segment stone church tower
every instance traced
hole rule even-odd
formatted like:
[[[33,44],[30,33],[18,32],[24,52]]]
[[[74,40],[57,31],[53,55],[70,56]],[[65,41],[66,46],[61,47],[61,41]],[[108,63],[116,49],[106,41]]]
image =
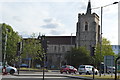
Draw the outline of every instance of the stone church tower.
[[[92,48],[90,47],[95,47],[95,46],[99,41],[100,43],[100,31],[99,20],[99,16],[95,13],[91,13],[91,4],[90,0],[89,0],[87,8],[86,14],[82,13],[83,14],[78,14],[77,30],[76,33],[76,47],[83,46],[87,48],[89,50]]]

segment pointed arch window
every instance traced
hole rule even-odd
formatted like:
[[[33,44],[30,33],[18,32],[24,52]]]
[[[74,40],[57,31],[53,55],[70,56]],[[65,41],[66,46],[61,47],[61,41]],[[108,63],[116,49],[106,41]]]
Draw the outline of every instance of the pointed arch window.
[[[89,23],[85,22],[85,31],[88,31],[88,24]]]

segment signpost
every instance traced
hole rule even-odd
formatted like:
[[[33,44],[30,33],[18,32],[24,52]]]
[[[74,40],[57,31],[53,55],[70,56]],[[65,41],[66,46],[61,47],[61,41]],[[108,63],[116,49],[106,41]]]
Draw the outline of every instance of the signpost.
[[[111,55],[107,56],[104,56],[104,74],[105,74],[107,70],[106,70],[108,66],[110,67],[116,66],[115,65],[115,61],[114,63],[115,59],[114,56],[109,56]],[[111,69],[111,74],[113,71],[113,69],[111,67],[110,71]]]

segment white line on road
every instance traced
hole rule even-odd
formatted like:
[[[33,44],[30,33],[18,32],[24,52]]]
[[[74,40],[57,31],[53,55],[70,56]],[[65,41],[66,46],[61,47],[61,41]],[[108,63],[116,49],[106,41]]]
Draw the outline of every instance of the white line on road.
[[[40,77],[36,76],[38,77],[34,76],[14,76],[10,75],[6,75],[1,78],[44,78],[42,77]],[[67,78],[69,77],[43,77],[45,78]]]

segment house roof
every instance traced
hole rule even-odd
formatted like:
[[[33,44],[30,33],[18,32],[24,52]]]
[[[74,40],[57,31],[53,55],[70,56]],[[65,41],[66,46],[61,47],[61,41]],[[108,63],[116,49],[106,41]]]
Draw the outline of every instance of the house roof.
[[[70,44],[75,45],[76,37],[77,36],[45,36],[45,37],[48,42],[48,44],[52,44],[56,45],[54,44],[59,45],[59,44],[66,45],[72,45]],[[33,39],[31,38],[24,38],[24,40]],[[34,39],[39,40],[37,38]]]

